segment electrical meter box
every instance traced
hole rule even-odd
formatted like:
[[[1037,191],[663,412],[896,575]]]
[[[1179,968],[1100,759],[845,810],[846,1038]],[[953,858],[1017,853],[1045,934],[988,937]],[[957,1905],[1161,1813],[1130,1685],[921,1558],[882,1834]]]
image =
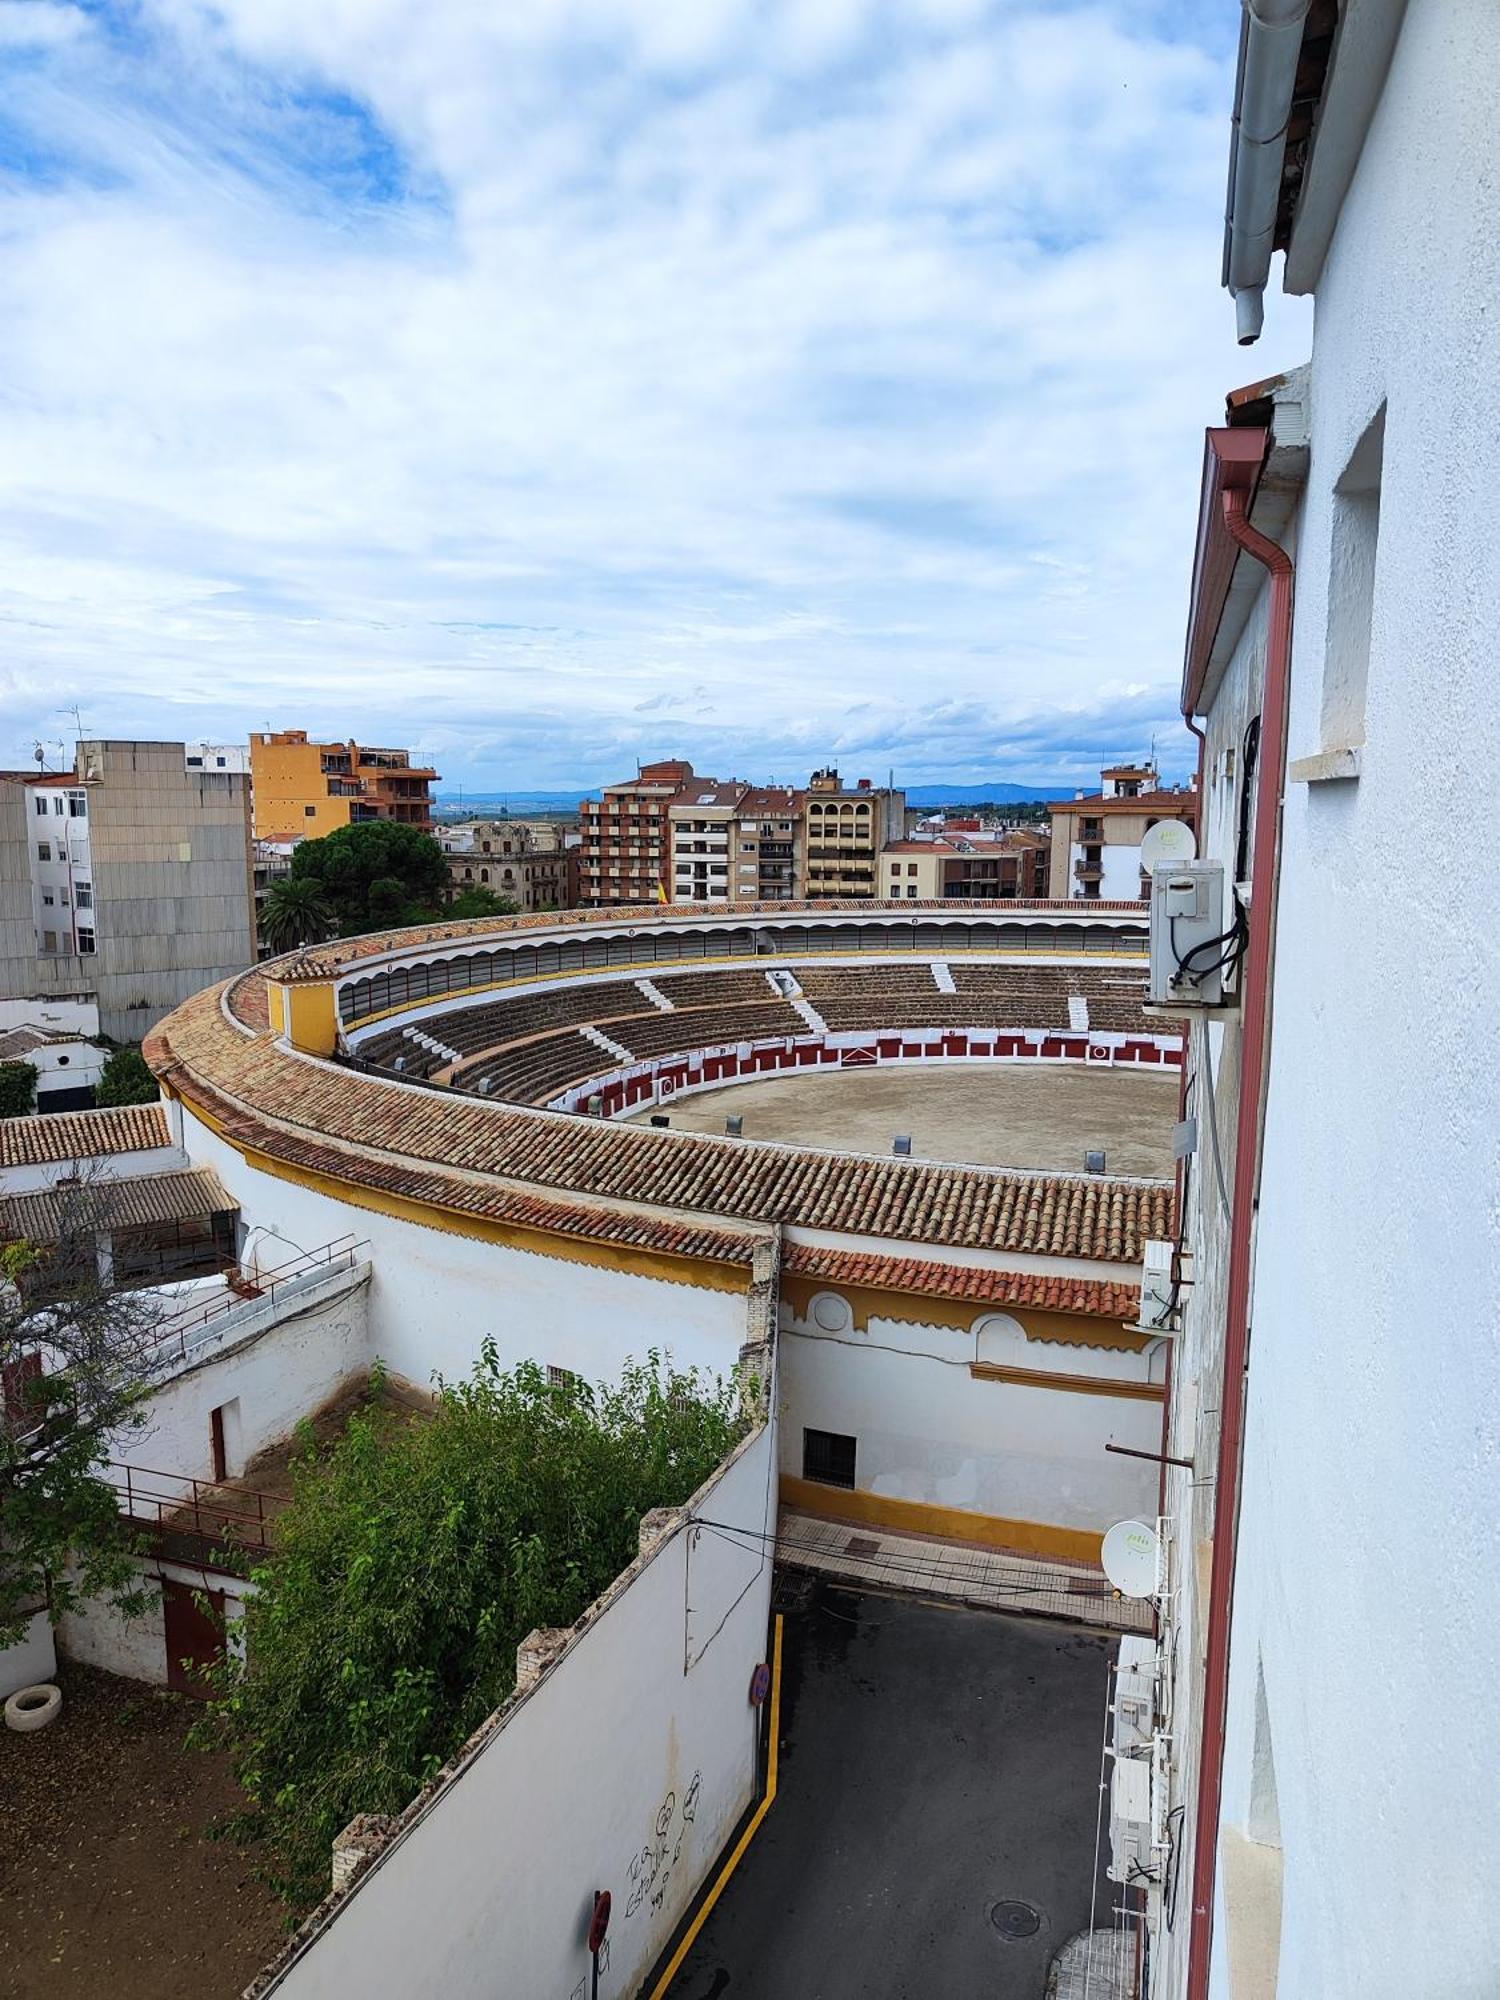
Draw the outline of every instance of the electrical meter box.
[[[1224,864],[1214,861],[1197,861],[1157,867],[1153,872],[1150,911],[1150,947],[1149,1004],[1173,1010],[1219,1006],[1224,1000],[1223,960],[1228,949],[1232,913],[1226,913]]]

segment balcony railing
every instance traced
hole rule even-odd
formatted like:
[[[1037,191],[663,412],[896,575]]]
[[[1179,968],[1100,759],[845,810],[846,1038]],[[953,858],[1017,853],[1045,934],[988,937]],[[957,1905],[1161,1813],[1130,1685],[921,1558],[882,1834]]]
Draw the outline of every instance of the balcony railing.
[[[251,1309],[273,1309],[292,1295],[308,1290],[316,1280],[335,1272],[354,1269],[369,1244],[348,1234],[317,1250],[252,1275],[235,1271],[226,1274],[225,1293],[215,1292],[205,1299],[191,1301],[163,1321],[156,1337],[145,1344],[142,1352],[159,1368],[187,1358],[189,1352],[218,1330],[227,1316]]]
[[[115,1489],[120,1512],[131,1520],[163,1532],[193,1536],[210,1542],[263,1551],[270,1547],[270,1526],[290,1501],[290,1495],[253,1488],[230,1481],[205,1480],[121,1461],[108,1461],[102,1471],[107,1482]]]

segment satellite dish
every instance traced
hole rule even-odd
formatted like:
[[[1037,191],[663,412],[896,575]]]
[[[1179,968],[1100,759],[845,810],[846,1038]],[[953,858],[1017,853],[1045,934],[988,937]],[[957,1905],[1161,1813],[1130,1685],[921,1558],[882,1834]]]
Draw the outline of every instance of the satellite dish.
[[[1122,1595],[1133,1598],[1151,1597],[1157,1591],[1160,1547],[1157,1534],[1151,1526],[1135,1520],[1126,1520],[1116,1524],[1104,1535],[1101,1553],[1102,1566],[1108,1579]]]
[[[1196,859],[1196,840],[1192,828],[1181,820],[1165,819],[1148,828],[1142,838],[1140,849],[1140,867],[1148,873],[1161,866],[1176,866]]]

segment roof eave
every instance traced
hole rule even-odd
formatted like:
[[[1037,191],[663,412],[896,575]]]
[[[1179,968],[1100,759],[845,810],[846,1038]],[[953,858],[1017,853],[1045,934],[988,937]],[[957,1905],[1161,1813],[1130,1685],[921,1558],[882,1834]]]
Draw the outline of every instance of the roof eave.
[[[1198,524],[1190,598],[1184,674],[1181,693],[1182,714],[1190,717],[1198,711],[1210,656],[1240,551],[1225,525],[1223,498],[1231,490],[1247,494],[1247,508],[1252,502],[1272,441],[1269,427],[1224,427],[1211,427],[1206,431]]]

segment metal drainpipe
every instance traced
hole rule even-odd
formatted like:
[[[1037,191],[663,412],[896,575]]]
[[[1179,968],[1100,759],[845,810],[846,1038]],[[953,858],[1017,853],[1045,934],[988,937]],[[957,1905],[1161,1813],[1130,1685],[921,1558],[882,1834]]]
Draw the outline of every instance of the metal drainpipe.
[[[1261,1154],[1261,1120],[1270,1026],[1270,962],[1274,939],[1281,813],[1285,774],[1294,566],[1288,554],[1249,524],[1244,492],[1230,489],[1222,494],[1224,524],[1233,541],[1270,574],[1270,595],[1265,679],[1263,691],[1242,1030],[1239,1107],[1230,1230],[1221,1418],[1217,1465],[1188,1969],[1187,2000],[1207,2000],[1223,1772],[1231,1624],[1243,1442],[1254,1226]]]

